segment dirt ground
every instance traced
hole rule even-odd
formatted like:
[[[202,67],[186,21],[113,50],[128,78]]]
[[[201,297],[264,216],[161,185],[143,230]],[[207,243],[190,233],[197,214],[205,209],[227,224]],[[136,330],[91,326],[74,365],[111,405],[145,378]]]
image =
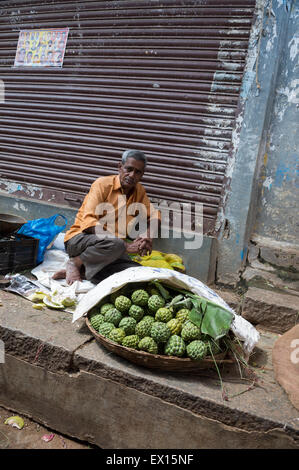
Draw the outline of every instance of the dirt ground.
[[[0,407],[0,449],[87,449],[98,448],[85,442],[81,442],[67,437],[47,428],[16,412]],[[18,415],[24,420],[24,427],[20,429],[4,423],[7,418]],[[53,433],[54,437],[48,442],[43,440],[43,436],[51,436]]]

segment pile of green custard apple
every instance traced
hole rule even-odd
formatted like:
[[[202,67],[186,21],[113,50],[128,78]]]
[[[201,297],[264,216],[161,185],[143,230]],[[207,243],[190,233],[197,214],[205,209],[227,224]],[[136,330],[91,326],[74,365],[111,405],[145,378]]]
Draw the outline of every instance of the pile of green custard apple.
[[[149,353],[184,358],[188,357],[193,360],[201,360],[208,356],[220,354],[222,348],[221,341],[214,339],[208,335],[202,333],[199,327],[191,321],[190,316],[191,309],[184,306],[179,302],[175,303],[167,290],[167,301],[160,291],[151,282],[145,285],[121,289],[102,300],[99,304],[90,311],[89,318],[91,326],[102,336],[125,347]]]

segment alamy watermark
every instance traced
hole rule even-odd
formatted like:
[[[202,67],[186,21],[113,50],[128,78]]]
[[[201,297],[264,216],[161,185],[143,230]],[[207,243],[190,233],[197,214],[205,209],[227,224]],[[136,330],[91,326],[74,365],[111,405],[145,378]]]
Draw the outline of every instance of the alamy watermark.
[[[0,104],[5,102],[5,88],[4,81],[0,79]]]
[[[0,364],[5,362],[5,346],[3,341],[1,339],[0,341]]]
[[[299,362],[299,339],[293,339],[291,342],[291,347],[293,350],[290,355],[290,359],[293,364],[298,364]]]
[[[151,203],[150,207],[140,203],[132,203],[126,206],[126,196],[118,196],[117,208],[112,204],[107,202],[98,204],[95,213],[99,218],[98,224],[95,229],[95,233],[99,236],[103,235],[124,238],[128,236],[132,239],[148,235],[151,238],[176,238],[174,239],[184,238],[184,249],[198,249],[202,246],[203,238],[203,204],[199,203],[183,203],[162,201],[154,207]],[[160,235],[158,228],[159,224],[157,211],[160,211],[161,217]]]

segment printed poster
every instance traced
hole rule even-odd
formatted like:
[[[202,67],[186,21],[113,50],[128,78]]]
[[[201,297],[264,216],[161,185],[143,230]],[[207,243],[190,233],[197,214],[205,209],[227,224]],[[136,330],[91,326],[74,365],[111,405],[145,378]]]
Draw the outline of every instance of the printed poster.
[[[62,67],[68,35],[69,28],[62,29],[25,30],[20,31],[15,60],[14,67]]]

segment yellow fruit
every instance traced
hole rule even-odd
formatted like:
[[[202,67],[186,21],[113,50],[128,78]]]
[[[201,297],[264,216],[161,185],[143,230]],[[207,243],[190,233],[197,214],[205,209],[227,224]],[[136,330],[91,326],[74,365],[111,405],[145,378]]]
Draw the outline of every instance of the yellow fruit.
[[[43,310],[46,305],[43,303],[35,303],[33,306],[33,308],[39,310]]]

